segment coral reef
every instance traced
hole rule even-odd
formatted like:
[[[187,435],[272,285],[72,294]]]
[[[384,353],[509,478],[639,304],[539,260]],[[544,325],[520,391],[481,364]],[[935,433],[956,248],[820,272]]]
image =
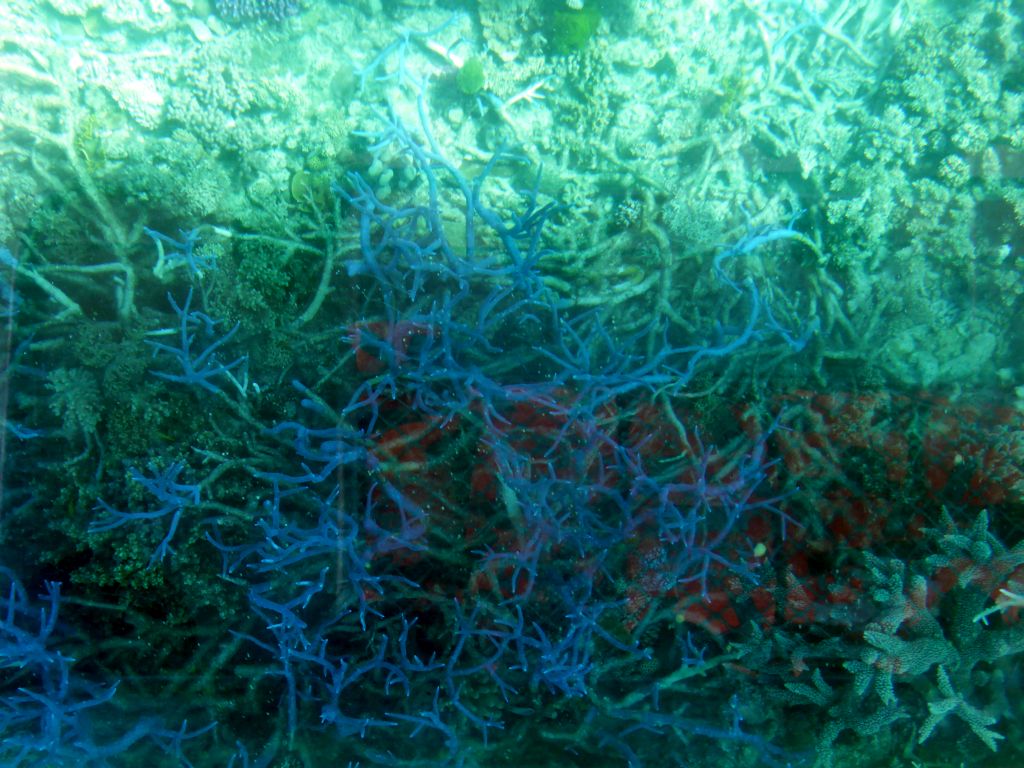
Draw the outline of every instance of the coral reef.
[[[0,757],[3,765],[388,766],[1004,766],[1020,760],[1024,473],[1022,91],[1021,10],[1008,0],[973,5],[873,0],[703,2],[321,0],[9,0],[0,11]]]

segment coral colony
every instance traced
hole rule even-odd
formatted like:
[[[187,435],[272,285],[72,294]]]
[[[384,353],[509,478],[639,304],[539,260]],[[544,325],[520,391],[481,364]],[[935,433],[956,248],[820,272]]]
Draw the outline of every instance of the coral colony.
[[[165,216],[125,225],[94,184],[68,124],[50,124],[41,152],[65,153],[108,241],[88,235],[110,261],[61,271],[14,243],[0,251],[5,426],[0,601],[0,763],[6,766],[651,766],[831,766],[848,761],[850,747],[873,735],[889,754],[914,754],[908,765],[940,765],[941,754],[1016,755],[1021,719],[1014,656],[1023,650],[1024,545],[1006,516],[1021,509],[1020,415],[999,405],[970,411],[938,395],[752,387],[732,398],[715,383],[804,361],[823,333],[825,301],[780,278],[779,261],[821,262],[828,258],[796,209],[715,246],[692,279],[705,291],[693,316],[683,316],[668,268],[634,282],[661,297],[642,316],[573,301],[544,264],[558,256],[550,234],[567,209],[544,191],[545,171],[514,145],[459,164],[436,134],[431,88],[407,57],[440,30],[408,32],[359,70],[362,82],[387,81],[404,103],[381,102],[377,126],[360,134],[364,167],[320,183],[310,174],[291,185],[315,230],[263,236]],[[216,2],[225,20],[282,23],[300,10],[297,2]],[[87,280],[115,275],[114,305]],[[95,364],[78,368],[61,354],[66,342]],[[625,229],[645,216],[639,198],[620,221]],[[45,312],[76,328],[56,340]],[[241,285],[258,284],[261,304],[239,298]],[[583,2],[559,4],[558,13],[583,13]],[[499,125],[511,119],[499,103],[489,114]]]

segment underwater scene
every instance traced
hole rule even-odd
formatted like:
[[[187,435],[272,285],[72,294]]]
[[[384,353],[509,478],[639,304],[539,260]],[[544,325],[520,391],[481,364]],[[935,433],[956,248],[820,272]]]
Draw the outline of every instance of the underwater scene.
[[[4,0],[0,23],[0,767],[403,768],[1011,768],[1024,762],[1024,4],[1002,0]]]

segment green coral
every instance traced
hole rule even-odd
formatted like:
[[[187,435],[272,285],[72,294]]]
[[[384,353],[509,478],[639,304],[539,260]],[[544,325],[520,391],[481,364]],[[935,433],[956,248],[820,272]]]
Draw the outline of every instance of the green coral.
[[[326,208],[330,200],[330,180],[328,176],[322,173],[311,173],[304,170],[299,170],[293,174],[290,183],[290,193],[293,200],[301,205],[308,206],[312,205],[320,209]]]
[[[49,406],[51,411],[63,419],[63,429],[69,438],[94,436],[103,411],[98,388],[94,375],[83,369],[72,369],[58,368],[49,374],[47,387],[53,394]]]
[[[550,45],[553,53],[561,55],[577,53],[584,49],[597,30],[601,17],[597,10],[589,6],[579,10],[565,9],[555,11],[552,17],[550,35]]]
[[[457,74],[456,78],[456,82],[461,92],[467,95],[475,95],[483,89],[486,81],[483,63],[479,58],[474,57],[467,60]]]
[[[282,315],[289,315],[295,308],[295,293],[303,294],[294,285],[295,277],[289,261],[289,254],[268,243],[257,241],[250,241],[237,245],[230,259],[225,259],[219,279],[225,287],[230,289],[230,295],[222,295],[218,312],[221,316],[242,319],[247,327],[271,328],[279,325]]]

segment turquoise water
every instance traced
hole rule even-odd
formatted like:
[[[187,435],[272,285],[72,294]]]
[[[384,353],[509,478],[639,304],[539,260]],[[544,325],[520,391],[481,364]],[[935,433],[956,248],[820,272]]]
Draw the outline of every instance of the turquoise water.
[[[1024,583],[1024,302],[1024,56],[1019,4],[876,0],[349,0],[8,0],[0,23],[0,766],[27,766],[907,766],[1008,766],[1020,764]]]

